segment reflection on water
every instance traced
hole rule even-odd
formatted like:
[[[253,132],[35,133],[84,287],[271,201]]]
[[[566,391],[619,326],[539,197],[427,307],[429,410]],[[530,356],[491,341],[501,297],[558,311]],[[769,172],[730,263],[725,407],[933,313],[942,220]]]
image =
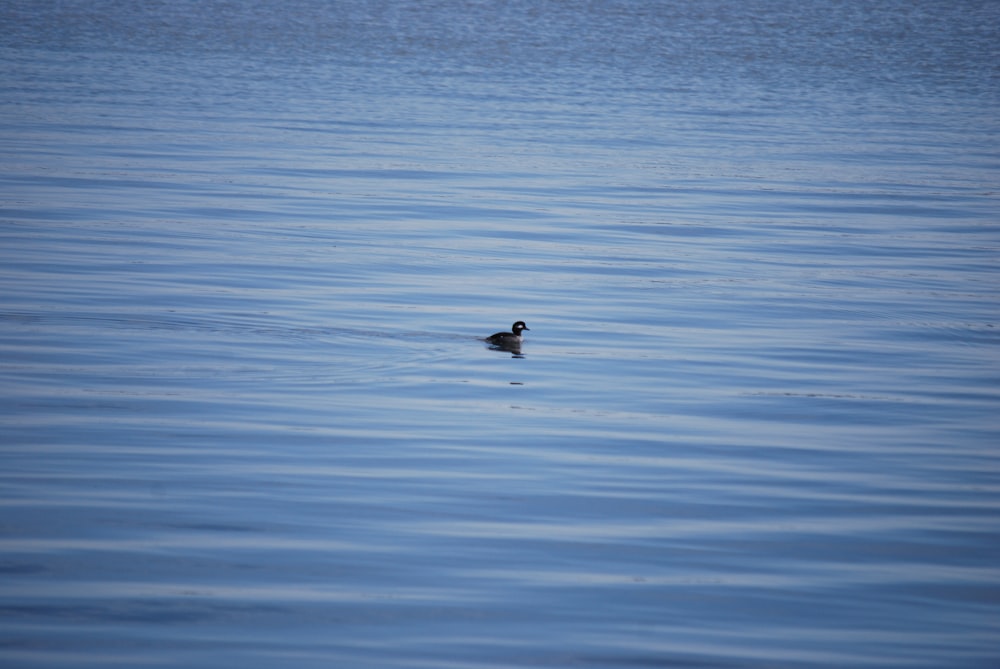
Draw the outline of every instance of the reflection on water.
[[[995,177],[996,3],[847,5],[665,3],[272,3],[142,6],[104,0],[55,6],[9,1],[0,10],[3,70],[0,253],[1,662],[16,667],[180,666],[259,667],[994,666],[996,642],[998,468]],[[533,325],[523,346],[480,339],[511,317]]]
[[[520,344],[509,344],[497,345],[489,345],[490,350],[505,352],[511,353],[511,358],[523,358],[525,357],[522,352],[522,348]]]

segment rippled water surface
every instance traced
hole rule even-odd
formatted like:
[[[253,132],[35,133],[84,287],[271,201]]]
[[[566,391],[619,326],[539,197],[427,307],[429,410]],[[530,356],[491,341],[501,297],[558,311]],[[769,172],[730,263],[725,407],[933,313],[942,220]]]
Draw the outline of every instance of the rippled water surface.
[[[313,667],[498,669],[502,667],[995,667],[1000,660],[1000,140],[1000,5],[994,2],[597,1],[425,2],[12,2],[0,6],[0,660],[4,667]],[[520,352],[490,350],[479,338],[525,319],[530,329]]]

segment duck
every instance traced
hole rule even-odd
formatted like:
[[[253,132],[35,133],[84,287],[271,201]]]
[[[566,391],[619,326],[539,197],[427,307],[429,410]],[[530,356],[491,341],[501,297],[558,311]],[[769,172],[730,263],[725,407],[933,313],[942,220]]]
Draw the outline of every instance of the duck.
[[[513,324],[510,332],[498,332],[484,339],[485,341],[493,346],[506,349],[514,349],[519,348],[523,340],[522,331],[529,330],[524,321],[518,321]]]

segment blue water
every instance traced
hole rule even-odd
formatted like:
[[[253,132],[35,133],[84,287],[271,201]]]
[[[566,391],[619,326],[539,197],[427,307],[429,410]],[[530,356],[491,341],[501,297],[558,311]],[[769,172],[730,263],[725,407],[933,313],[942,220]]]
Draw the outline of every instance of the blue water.
[[[9,0],[0,7],[0,657],[3,667],[309,667],[477,669],[577,667],[997,667],[1000,655],[1000,2],[790,2],[776,1],[410,2]],[[520,354],[491,350],[479,339],[518,320],[531,327]]]

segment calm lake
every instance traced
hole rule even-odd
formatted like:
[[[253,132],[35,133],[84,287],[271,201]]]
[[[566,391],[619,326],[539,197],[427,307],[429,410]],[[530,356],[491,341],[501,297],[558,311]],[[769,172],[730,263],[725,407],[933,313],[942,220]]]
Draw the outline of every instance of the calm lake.
[[[6,0],[0,7],[0,665],[12,668],[79,669],[116,667],[429,669],[674,668],[993,668],[1000,665],[1000,9],[996,0],[823,2],[780,0],[248,1]],[[480,339],[521,319],[530,327],[520,352],[492,350]]]

